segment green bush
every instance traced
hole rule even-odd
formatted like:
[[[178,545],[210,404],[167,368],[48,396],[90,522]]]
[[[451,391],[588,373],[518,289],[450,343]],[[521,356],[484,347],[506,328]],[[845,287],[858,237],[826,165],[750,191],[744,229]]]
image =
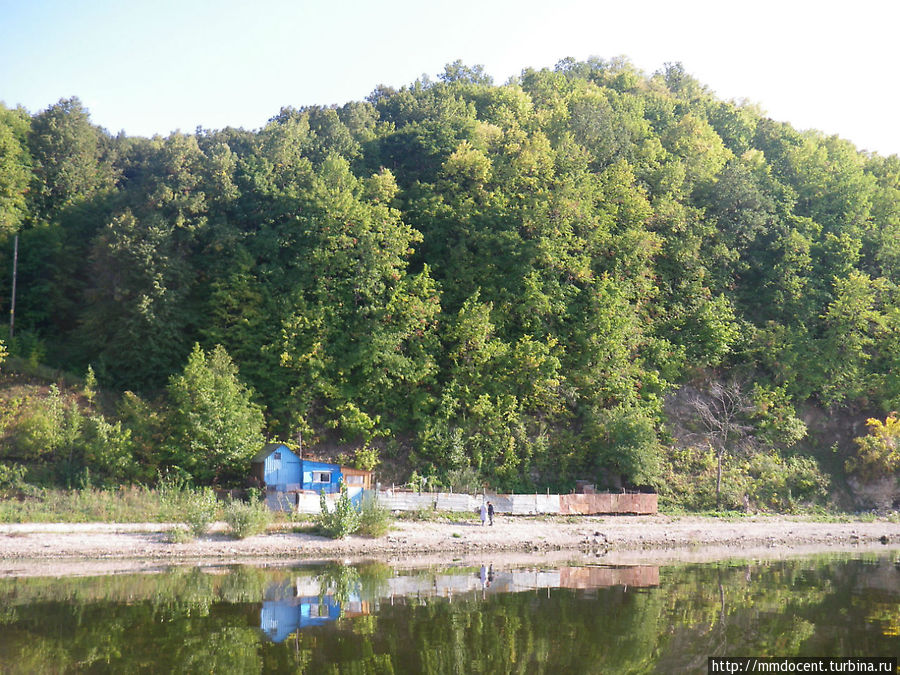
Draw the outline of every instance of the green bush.
[[[160,497],[160,514],[164,519],[185,524],[192,535],[196,537],[206,534],[218,515],[219,507],[214,491],[210,487],[198,488],[192,488],[183,474],[174,473],[160,479],[158,490]]]
[[[27,470],[24,466],[14,463],[8,465],[0,462],[0,493],[15,492],[24,488],[26,484],[24,480]]]
[[[241,501],[232,501],[224,508],[224,518],[236,538],[241,539],[265,532],[272,519],[271,512],[263,501],[251,499],[249,503]]]
[[[160,506],[160,518],[165,521],[179,521],[183,510],[183,504],[190,489],[189,476],[180,470],[175,469],[165,475],[159,474],[157,488]]]
[[[374,494],[368,494],[363,497],[360,509],[360,515],[358,531],[359,534],[370,537],[378,537],[382,536],[388,532],[391,526],[393,520],[389,511],[378,503]]]
[[[211,525],[215,520],[218,512],[218,503],[214,491],[207,487],[189,492],[184,505],[182,520],[188,527],[191,533],[196,537],[202,536],[208,532]]]
[[[763,511],[794,512],[802,505],[807,506],[823,502],[828,494],[829,480],[812,458],[799,456],[785,457],[779,452],[757,452],[745,458],[726,457],[723,466],[720,510],[744,510],[749,507]],[[678,448],[672,447],[663,455],[664,478],[659,487],[660,504],[663,508],[702,512],[715,509],[716,458],[712,448],[692,447]]]
[[[194,537],[189,530],[180,525],[177,525],[169,534],[169,542],[177,544],[185,543],[189,543],[194,540]]]
[[[320,504],[321,512],[317,519],[317,524],[321,532],[330,538],[342,538],[357,531],[360,525],[360,511],[350,500],[346,485],[342,483],[339,497],[333,510],[329,511],[324,491],[320,494]]]
[[[716,478],[717,466],[715,452],[712,448],[699,446],[669,447],[662,457],[662,479],[659,484],[659,494],[660,506],[667,509],[684,509],[688,511],[706,511],[716,508]],[[746,485],[746,477],[732,457],[726,457],[723,466],[720,502],[720,508],[725,510],[742,509]]]
[[[784,458],[776,454],[759,453],[751,458],[747,464],[747,471],[751,479],[748,487],[749,499],[757,508],[785,512],[795,512],[800,504],[820,503],[827,495],[829,481],[811,457],[792,457]]]
[[[484,486],[484,481],[477,471],[471,467],[464,467],[447,472],[445,483],[455,492],[472,495],[479,494]]]

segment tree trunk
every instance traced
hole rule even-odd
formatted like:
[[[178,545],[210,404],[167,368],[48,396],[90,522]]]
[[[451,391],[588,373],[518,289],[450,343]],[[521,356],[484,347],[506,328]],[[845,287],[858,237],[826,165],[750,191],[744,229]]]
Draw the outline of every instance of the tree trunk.
[[[718,451],[717,456],[717,469],[716,492],[716,509],[719,510],[720,506],[720,493],[721,489],[722,469],[722,453]]]

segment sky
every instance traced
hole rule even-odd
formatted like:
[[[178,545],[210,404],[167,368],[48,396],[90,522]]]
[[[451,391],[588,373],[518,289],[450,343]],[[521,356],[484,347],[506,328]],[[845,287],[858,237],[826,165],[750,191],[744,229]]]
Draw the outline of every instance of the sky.
[[[625,57],[648,75],[675,61],[723,100],[750,100],[774,119],[850,140],[859,148],[884,155],[900,153],[900,91],[898,84],[900,4],[894,0],[730,0],[542,0],[386,0],[362,2],[307,0],[0,0],[0,102],[36,113],[62,98],[77,96],[90,111],[92,121],[112,132],[143,136],[228,127],[260,128],[284,106],[327,105],[365,99],[379,84],[399,88],[424,75],[434,78],[452,61],[482,66],[499,85],[527,68],[551,68],[562,58]]]

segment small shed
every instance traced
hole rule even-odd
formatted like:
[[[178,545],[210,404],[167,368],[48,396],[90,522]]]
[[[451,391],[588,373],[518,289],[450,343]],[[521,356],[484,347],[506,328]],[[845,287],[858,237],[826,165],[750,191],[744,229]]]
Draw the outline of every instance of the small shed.
[[[301,465],[301,458],[287,446],[281,443],[271,443],[265,445],[261,451],[251,460],[252,475],[269,489],[281,491],[299,488],[302,476]]]
[[[372,490],[372,472],[365,470],[342,466],[341,471],[348,488],[360,487],[364,490]]]

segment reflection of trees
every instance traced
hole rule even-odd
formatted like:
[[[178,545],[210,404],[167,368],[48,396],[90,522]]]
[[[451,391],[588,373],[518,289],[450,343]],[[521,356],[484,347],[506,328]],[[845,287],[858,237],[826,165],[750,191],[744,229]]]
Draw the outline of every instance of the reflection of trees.
[[[824,559],[817,560],[768,562],[751,564],[727,564],[664,569],[660,585],[667,590],[666,619],[662,624],[668,626],[656,668],[664,672],[706,670],[705,656],[747,654],[815,656],[890,653],[892,648],[880,631],[865,625],[879,599],[891,598],[895,606],[900,598],[900,575],[891,576],[890,588],[864,589],[871,581],[877,568],[871,561]],[[882,560],[880,565],[890,567],[889,561]]]
[[[339,601],[354,594],[379,606],[375,613],[306,629],[281,644],[266,643],[258,629],[260,600],[274,581],[290,589],[298,570],[240,567],[214,573],[183,567],[164,574],[115,576],[96,579],[0,579],[0,605],[5,622],[0,638],[0,665],[5,673],[89,670],[180,672],[557,672],[704,672],[708,655],[833,655],[890,653],[896,646],[897,606],[900,602],[900,576],[887,558],[866,559],[744,562],[663,567],[658,588],[607,587],[584,591],[564,589],[489,595],[466,593],[447,598],[430,597],[385,599],[386,580],[394,571],[385,565],[335,565],[310,570]]]
[[[63,672],[95,668],[123,672],[146,670],[157,672],[259,672],[256,661],[258,606],[265,584],[271,582],[273,574],[249,567],[237,567],[224,574],[212,574],[199,568],[178,568],[162,574],[117,575],[95,578],[45,578],[0,580],[0,605],[15,611],[15,619],[6,626],[0,642],[0,670],[7,673]]]
[[[383,563],[373,561],[357,565],[348,565],[333,563],[325,566],[317,575],[319,583],[319,596],[333,595],[334,599],[341,604],[345,604],[353,595],[362,600],[372,600],[389,595],[389,589],[387,581],[393,574],[393,568]]]
[[[384,563],[374,561],[361,564],[357,567],[359,573],[360,595],[362,600],[372,600],[387,596],[389,592],[388,580],[393,576],[394,571],[392,567]]]
[[[320,585],[319,598],[331,594],[338,603],[342,605],[348,602],[353,595],[359,596],[359,582],[360,576],[357,568],[349,565],[330,564],[318,576]]]

